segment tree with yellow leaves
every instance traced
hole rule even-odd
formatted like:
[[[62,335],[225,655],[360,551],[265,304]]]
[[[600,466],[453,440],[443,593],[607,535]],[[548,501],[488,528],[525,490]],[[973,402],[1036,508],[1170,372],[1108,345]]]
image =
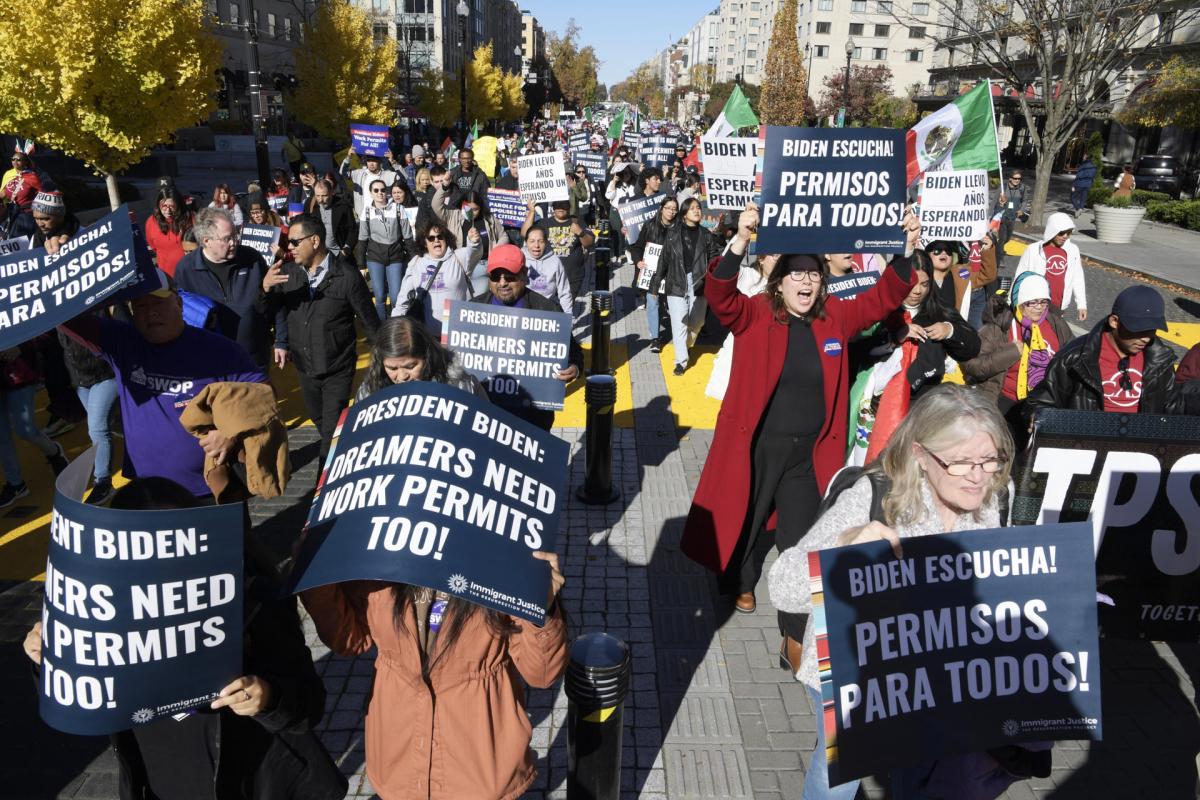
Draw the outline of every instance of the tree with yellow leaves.
[[[797,0],[784,0],[775,16],[765,64],[762,86],[760,111],[762,123],[766,125],[799,126],[804,124],[808,102],[807,91],[808,82],[803,62],[800,56],[797,37]]]
[[[195,124],[213,109],[222,49],[209,30],[204,0],[179,0],[167,4],[157,0],[32,0],[17,10],[12,8],[0,21],[0,48],[8,68],[0,71],[0,129],[57,149],[80,160],[105,178],[112,208],[119,206],[116,175],[144,158],[154,146],[170,141],[177,129]]]
[[[370,19],[364,11],[344,0],[328,0],[321,3],[312,21],[303,25],[303,44],[296,52],[296,74],[298,81],[294,105],[296,115],[324,136],[334,139],[346,139],[351,122],[385,125],[394,124],[396,115],[397,42],[386,36],[380,45],[375,43]]]
[[[523,92],[523,77],[519,74],[506,72],[494,63],[492,43],[488,43],[477,47],[467,65],[467,120],[490,120],[509,121],[522,119],[528,111]],[[460,97],[461,75],[430,71],[424,73],[422,82],[426,88],[422,93],[420,109],[434,124],[448,126],[458,121],[461,111]]]

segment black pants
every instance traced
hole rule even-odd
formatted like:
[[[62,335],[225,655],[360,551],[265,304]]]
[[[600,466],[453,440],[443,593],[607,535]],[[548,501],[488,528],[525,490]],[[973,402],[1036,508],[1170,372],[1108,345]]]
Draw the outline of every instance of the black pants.
[[[312,377],[301,371],[297,370],[301,390],[306,409],[320,435],[320,457],[322,465],[330,449],[334,432],[342,411],[348,407],[351,394],[354,372],[353,363],[348,369],[319,377]]]
[[[780,552],[796,545],[812,525],[820,500],[812,459],[815,436],[776,436],[760,433],[752,446],[752,480],[750,506],[742,533],[721,583],[727,594],[753,591],[761,575],[762,567],[773,543]],[[798,640],[803,640],[805,615],[778,612],[780,631]],[[778,512],[774,542],[764,529],[773,508]]]

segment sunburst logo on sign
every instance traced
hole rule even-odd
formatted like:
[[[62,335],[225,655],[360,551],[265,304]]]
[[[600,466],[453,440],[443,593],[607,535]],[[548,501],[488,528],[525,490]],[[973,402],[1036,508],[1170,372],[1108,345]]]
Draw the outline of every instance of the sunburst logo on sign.
[[[144,724],[154,720],[154,711],[148,708],[140,708],[134,712],[131,716],[133,723],[138,724]]]
[[[1016,735],[1020,730],[1020,726],[1018,722],[1012,719],[1008,719],[1002,723],[1002,730],[1005,735],[1010,737]]]
[[[448,584],[450,591],[459,594],[463,593],[467,588],[468,582],[465,576],[456,573],[450,576],[448,580]]]

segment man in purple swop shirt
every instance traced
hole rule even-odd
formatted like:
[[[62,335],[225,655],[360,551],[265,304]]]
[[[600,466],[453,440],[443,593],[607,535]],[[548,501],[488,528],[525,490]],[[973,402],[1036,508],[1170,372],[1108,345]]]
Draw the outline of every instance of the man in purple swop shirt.
[[[185,325],[182,313],[182,301],[169,277],[159,272],[160,287],[132,300],[133,324],[88,314],[69,321],[62,329],[110,362],[117,381],[125,438],[124,476],[161,476],[180,483],[200,499],[212,496],[203,478],[204,455],[212,453],[219,463],[233,459],[241,444],[214,430],[198,440],[186,431],[178,420],[186,404],[208,384],[219,382],[267,382],[266,377],[239,343],[216,333]]]

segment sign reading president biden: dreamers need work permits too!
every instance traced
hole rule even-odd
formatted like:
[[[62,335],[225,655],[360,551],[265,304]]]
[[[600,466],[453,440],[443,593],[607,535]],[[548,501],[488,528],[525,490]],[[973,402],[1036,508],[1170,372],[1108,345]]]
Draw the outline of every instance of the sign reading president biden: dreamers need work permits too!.
[[[945,755],[1038,741],[1101,738],[1101,706],[1096,613],[1090,529],[1085,523],[962,532],[902,539],[903,555],[898,559],[883,541],[809,553],[810,574],[821,579],[812,597],[830,780],[834,785],[878,771],[923,763]]]
[[[906,241],[901,229],[905,206],[905,131],[886,129],[821,129],[770,126],[766,130],[766,144],[762,172],[760,216],[756,252],[904,252]]]
[[[548,564],[531,556],[536,551],[553,552],[567,476],[568,447],[562,440],[519,419],[480,398],[444,384],[415,381],[383,388],[344,412],[310,511],[301,555],[294,571],[294,591],[351,580],[384,580],[428,587],[542,625],[545,617],[550,578]]]

